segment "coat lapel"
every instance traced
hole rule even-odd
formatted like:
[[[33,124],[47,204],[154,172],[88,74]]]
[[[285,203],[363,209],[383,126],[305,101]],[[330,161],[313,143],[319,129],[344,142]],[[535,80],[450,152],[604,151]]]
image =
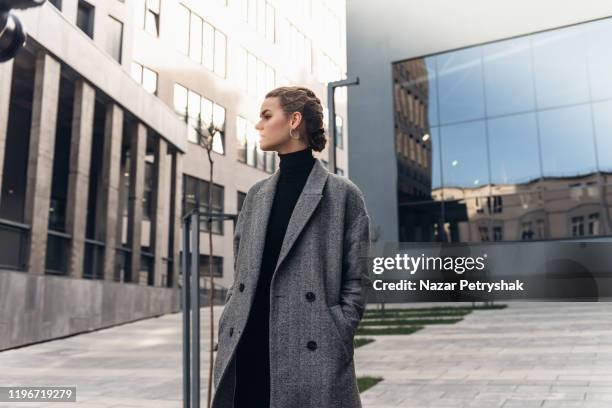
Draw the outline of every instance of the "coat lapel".
[[[318,158],[315,158],[315,162],[302,191],[297,201],[289,221],[273,276],[291,249],[300,233],[313,214],[322,197],[323,188],[327,179],[329,172]],[[256,195],[256,208],[254,212],[255,220],[255,226],[251,243],[250,269],[255,275],[255,281],[259,279],[260,268],[263,254],[268,222],[280,173],[279,169],[265,182]]]

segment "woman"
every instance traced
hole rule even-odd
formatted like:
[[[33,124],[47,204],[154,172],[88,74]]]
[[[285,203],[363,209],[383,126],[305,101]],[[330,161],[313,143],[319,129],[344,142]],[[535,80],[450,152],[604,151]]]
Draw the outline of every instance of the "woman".
[[[260,120],[256,126],[261,135],[260,146],[263,151],[276,151],[280,159],[279,168],[273,175],[256,183],[248,192],[237,221],[234,239],[235,274],[219,323],[218,346],[214,370],[215,393],[213,403],[214,408],[314,408],[361,407],[355,376],[353,340],[355,331],[363,314],[365,299],[366,260],[369,250],[369,220],[362,193],[355,184],[343,177],[330,173],[311,151],[323,151],[326,142],[321,102],[312,91],[303,87],[280,87],[268,93],[261,107]]]

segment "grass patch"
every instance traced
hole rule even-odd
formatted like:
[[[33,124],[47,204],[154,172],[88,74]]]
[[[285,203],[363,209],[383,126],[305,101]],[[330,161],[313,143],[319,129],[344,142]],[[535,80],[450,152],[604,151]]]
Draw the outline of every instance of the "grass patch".
[[[464,319],[460,318],[457,318],[455,319],[392,319],[370,320],[362,320],[360,323],[360,327],[367,326],[403,326],[407,325],[414,326],[428,325],[439,324],[454,324]]]
[[[401,309],[391,308],[384,311],[385,316],[395,314],[405,313],[410,314],[425,314],[425,313],[438,315],[441,314],[467,314],[474,310],[488,310],[503,309],[507,307],[507,305],[487,305],[465,306],[459,306],[455,307],[449,306],[443,306],[423,308],[405,308]],[[364,317],[374,316],[376,315],[381,316],[382,310],[370,309],[364,312]]]
[[[365,328],[359,326],[356,332],[356,335],[382,335],[405,334],[411,334],[420,330],[423,329],[423,326],[399,326],[395,327],[373,328],[369,327]]]
[[[374,377],[366,376],[364,377],[358,377],[357,379],[357,383],[360,394],[361,393],[365,391],[378,383],[378,382],[382,381],[383,378],[379,377]]]
[[[355,338],[354,341],[354,347],[357,348],[368,344],[375,341],[374,339],[368,338]]]
[[[384,314],[378,310],[371,313],[364,313],[363,319],[395,318],[411,318],[415,317],[419,318],[428,317],[462,317],[471,313],[471,310],[441,311],[403,311],[397,312],[389,310],[385,310]]]

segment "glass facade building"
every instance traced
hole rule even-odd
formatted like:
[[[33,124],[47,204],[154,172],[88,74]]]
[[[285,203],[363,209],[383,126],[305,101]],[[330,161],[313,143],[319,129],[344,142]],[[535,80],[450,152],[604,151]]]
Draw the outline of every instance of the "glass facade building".
[[[464,242],[535,240],[609,236],[612,232],[612,56],[609,40],[612,36],[612,17],[571,26],[393,63],[395,131],[395,147],[398,170],[398,205],[400,241],[431,241]]]

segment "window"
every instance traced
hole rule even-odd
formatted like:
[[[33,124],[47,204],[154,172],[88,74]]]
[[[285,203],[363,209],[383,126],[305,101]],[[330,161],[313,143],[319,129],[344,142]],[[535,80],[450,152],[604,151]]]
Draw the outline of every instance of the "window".
[[[186,118],[189,125],[188,134],[188,140],[194,143],[199,143],[197,134],[195,129],[198,124],[198,116],[201,120],[202,126],[206,128],[212,123],[215,128],[213,135],[213,141],[212,150],[217,153],[221,154],[225,154],[224,148],[225,144],[224,135],[225,131],[226,113],[225,108],[202,96],[197,93],[178,84],[174,85],[174,106],[175,110],[181,117]]]
[[[198,179],[192,176],[184,175],[184,185],[183,198],[184,214],[198,207],[201,213],[208,213],[208,202],[210,190],[210,183],[204,180]],[[213,184],[212,191],[212,213],[223,213],[224,201],[224,190],[223,186]],[[218,234],[223,234],[223,221],[219,219],[212,220],[212,232]],[[208,231],[208,227],[206,222],[202,221],[200,224],[200,231]]]
[[[198,63],[202,63],[202,28],[203,20],[195,14],[191,13],[190,24],[189,47],[189,57]]]
[[[573,237],[582,236],[584,236],[584,217],[582,216],[578,216],[576,217],[572,217],[571,220],[571,229],[572,229],[571,233]]]
[[[179,27],[176,34],[176,48],[196,62],[203,65],[208,69],[224,79],[226,76],[226,63],[227,41],[226,35],[215,28],[182,4],[179,8],[177,26]]]
[[[239,68],[237,72],[240,86],[244,91],[253,96],[259,98],[263,98],[268,91],[272,90],[275,86],[275,70],[249,52],[244,49],[240,49],[237,56],[238,64],[247,69]]]
[[[78,4],[77,15],[77,20],[76,25],[87,35],[93,39],[94,27],[94,7],[90,4],[82,0],[79,0]]]
[[[208,278],[210,277],[210,270],[209,266],[210,262],[210,255],[199,254],[199,267],[201,283],[200,288],[206,288],[209,282]],[[219,278],[223,277],[223,257],[215,256],[213,254],[213,273],[214,277]]]
[[[265,31],[265,35],[266,39],[273,43],[275,42],[275,11],[273,6],[266,2],[266,11],[265,24],[266,26]]]
[[[147,0],[147,4],[145,20],[145,31],[153,35],[158,36],[159,34],[159,24],[160,4],[160,0]]]
[[[190,27],[190,10],[183,5],[179,5],[177,14],[176,25],[176,41],[175,45],[177,49],[184,54],[188,55],[189,51]]]
[[[484,226],[481,226],[477,229],[479,229],[480,240],[483,242],[488,242],[489,240],[489,232],[488,227]]]
[[[243,118],[237,115],[236,120],[236,127],[237,149],[237,157],[240,162],[246,163],[247,159],[247,130],[248,122]]]
[[[215,31],[214,56],[214,72],[221,77],[224,78],[226,74],[226,36],[222,33],[218,31]]]
[[[286,18],[282,18],[282,22],[279,26],[279,43],[285,55],[289,56],[292,61],[303,68],[308,73],[312,73],[312,41],[307,37],[290,22]]]
[[[499,227],[493,227],[493,241],[500,241],[504,239],[504,237],[503,230],[501,226],[497,226]]]
[[[210,70],[214,70],[214,65],[215,57],[214,59],[215,41],[215,31],[213,26],[205,22],[204,21],[203,30],[203,52],[202,62],[205,67]]]
[[[599,215],[598,213],[593,213],[588,216],[588,235],[599,235],[599,230],[600,226]]]
[[[187,104],[188,92],[186,88],[178,84],[174,84],[174,108],[177,113],[183,118],[185,118],[187,111]]]
[[[532,222],[523,222],[521,225],[521,240],[532,240],[534,235],[534,231],[532,229]]]
[[[143,29],[147,32],[157,37],[159,36],[160,8],[160,0],[135,0],[135,8],[136,22],[138,27]]]
[[[150,220],[153,213],[153,190],[154,182],[155,174],[154,176],[155,164],[146,161],[145,166],[145,180],[144,185],[142,205],[143,211],[143,218],[149,220]]]
[[[487,197],[487,205],[489,213],[501,213],[503,209],[503,205],[502,196],[494,195],[496,196],[492,196],[493,200],[491,200],[491,197]]]
[[[143,86],[144,89],[148,92],[155,95],[157,94],[157,81],[158,77],[157,73],[135,62],[132,62],[131,71],[131,75],[134,80]]]
[[[123,23],[119,21],[111,16],[109,16],[109,21],[108,34],[106,44],[106,49],[109,54],[117,61],[121,64],[122,58],[122,43],[123,27]]]

